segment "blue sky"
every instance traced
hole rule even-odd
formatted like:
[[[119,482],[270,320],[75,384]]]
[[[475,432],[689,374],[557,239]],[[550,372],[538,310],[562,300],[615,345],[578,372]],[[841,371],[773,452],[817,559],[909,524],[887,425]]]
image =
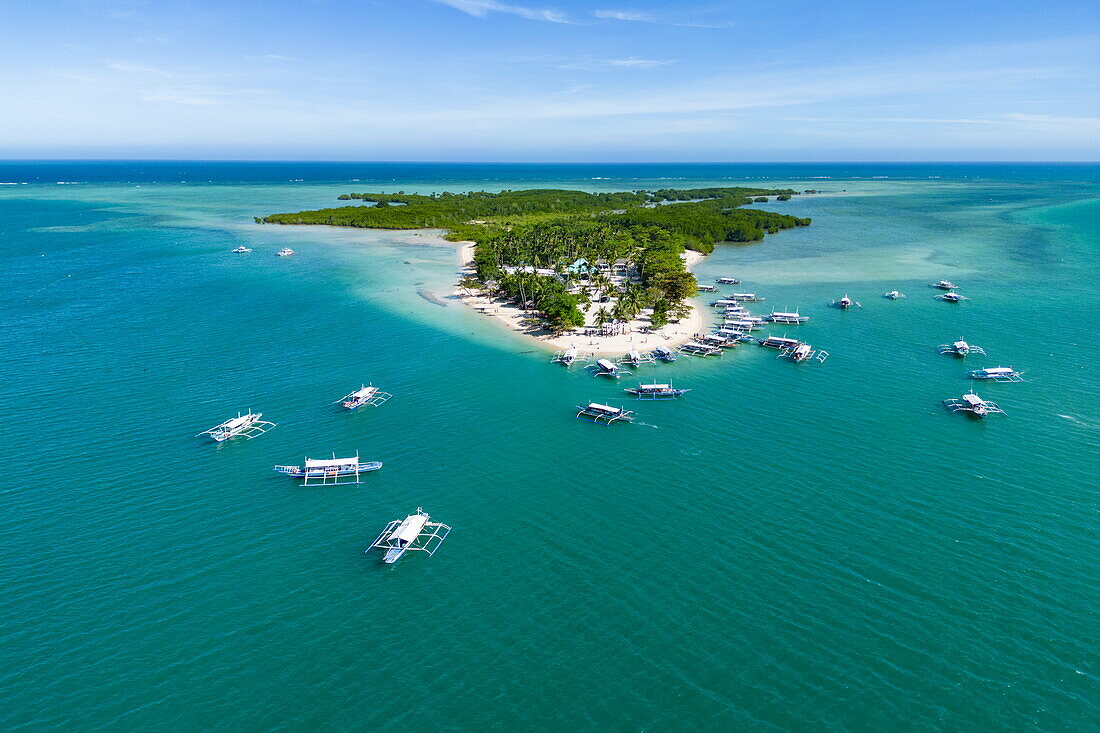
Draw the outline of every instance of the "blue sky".
[[[1100,160],[1100,3],[1090,2],[793,0],[722,1],[716,0],[310,0],[224,1],[54,0],[48,3],[0,2],[0,157],[76,157],[393,160],[632,161]]]

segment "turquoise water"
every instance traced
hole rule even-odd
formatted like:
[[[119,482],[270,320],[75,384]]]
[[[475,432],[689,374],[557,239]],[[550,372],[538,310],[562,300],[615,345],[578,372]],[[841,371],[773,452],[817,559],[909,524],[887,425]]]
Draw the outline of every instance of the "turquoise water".
[[[0,164],[0,215],[0,255],[9,285],[0,292],[4,347],[0,416],[9,470],[0,495],[0,727],[5,729],[718,730],[1086,730],[1097,722],[1098,435],[1100,166],[415,166],[352,164]],[[457,271],[454,247],[432,234],[254,226],[253,215],[327,205],[346,190],[451,190],[556,185],[607,191],[669,185],[732,185],[749,179],[837,194],[766,205],[815,220],[754,245],[724,245],[696,269],[702,280],[733,273],[774,306],[798,306],[811,323],[786,329],[831,353],[826,364],[789,365],[762,348],[643,369],[692,390],[682,402],[635,403],[640,423],[604,429],[572,419],[579,400],[620,401],[615,384],[549,365],[544,352],[451,300],[444,308],[416,295],[422,289],[446,296]],[[1015,365],[1027,382],[977,387],[1009,412],[980,422],[945,413],[939,402],[968,390],[963,363],[935,354],[934,346],[961,336],[989,351],[968,366]],[[386,522],[420,507],[456,529],[437,554],[385,566],[361,552]],[[353,450],[386,463],[360,486],[304,489],[270,471],[272,464]],[[249,406],[280,424],[258,439],[215,446],[192,435]],[[328,403],[368,380],[396,395],[384,406],[346,415]],[[956,280],[973,300],[956,306],[933,301],[929,281]],[[847,292],[864,307],[841,313],[826,304]],[[909,296],[894,303],[878,296],[895,287]],[[272,257],[284,245],[300,256]]]

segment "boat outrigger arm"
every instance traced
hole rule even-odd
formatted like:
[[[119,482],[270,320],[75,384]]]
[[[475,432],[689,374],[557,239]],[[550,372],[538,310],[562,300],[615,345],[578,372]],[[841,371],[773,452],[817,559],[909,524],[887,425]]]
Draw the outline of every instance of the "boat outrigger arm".
[[[201,432],[194,437],[207,435],[217,442],[223,442],[233,437],[242,436],[248,439],[261,435],[276,425],[276,423],[262,420],[262,413],[252,413],[250,409],[245,415],[241,414],[207,430]]]
[[[430,516],[418,507],[416,514],[409,515],[403,520],[392,520],[364,552],[379,548],[384,551],[383,559],[385,563],[392,564],[401,558],[405,552],[412,550],[425,552],[431,557],[449,534],[452,528],[446,524],[429,522]]]

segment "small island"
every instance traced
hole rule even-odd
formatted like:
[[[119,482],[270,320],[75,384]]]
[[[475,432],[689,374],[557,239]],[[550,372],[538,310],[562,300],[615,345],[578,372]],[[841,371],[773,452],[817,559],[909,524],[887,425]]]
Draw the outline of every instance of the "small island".
[[[339,199],[363,204],[258,217],[255,222],[290,225],[321,225],[383,229],[447,229],[447,240],[461,242],[467,271],[455,292],[474,307],[561,349],[582,337],[598,352],[622,351],[623,344],[654,336],[669,345],[687,340],[703,323],[689,300],[697,293],[697,283],[688,268],[723,242],[753,242],[784,229],[810,225],[810,219],[742,207],[755,201],[789,200],[797,190],[721,187],[602,193],[552,189],[434,194],[378,193],[344,193]]]

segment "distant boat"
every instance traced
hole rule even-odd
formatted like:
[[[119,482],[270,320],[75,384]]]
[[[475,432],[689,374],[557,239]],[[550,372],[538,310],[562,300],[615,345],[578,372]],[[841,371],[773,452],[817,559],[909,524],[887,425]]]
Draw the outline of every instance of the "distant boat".
[[[795,325],[802,324],[808,321],[809,317],[800,315],[797,311],[791,312],[784,312],[774,311],[765,318],[771,322]]]
[[[359,474],[380,469],[383,464],[379,461],[371,461],[361,462],[358,454],[353,457],[325,459],[317,460],[306,458],[303,464],[298,466],[282,465],[273,466],[275,471],[292,477],[303,479],[302,486],[321,485],[343,485],[360,483]]]
[[[240,246],[230,251],[233,253],[251,253],[253,250],[244,246]]]
[[[896,290],[885,293],[883,297],[894,300],[907,297]]]
[[[604,358],[598,358],[595,363],[586,368],[595,376],[604,376],[616,379],[620,378],[623,374],[630,374],[630,372],[624,369],[618,364]]]
[[[969,300],[969,298],[953,291],[951,292],[946,292],[942,294],[934,296],[937,299],[947,302],[954,303],[958,303],[964,300]]]
[[[950,344],[942,344],[937,347],[939,354],[947,354],[964,357],[970,354],[978,354],[985,355],[986,353],[983,348],[970,344],[964,340],[960,339]]]
[[[197,434],[196,437],[205,435],[220,443],[232,438],[240,436],[251,439],[265,432],[277,424],[262,420],[262,413],[253,413],[249,410],[245,415],[238,413],[237,417],[229,419],[214,427]]]
[[[582,406],[578,406],[577,418],[582,419],[601,424],[609,425],[614,422],[618,421],[631,422],[634,418],[634,413],[625,409],[612,407],[598,403],[589,403],[588,405]]]
[[[719,277],[714,281],[719,284],[730,285],[734,285],[742,283],[740,280],[732,277]]]
[[[943,405],[953,413],[966,412],[977,418],[981,419],[988,415],[997,413],[1006,414],[998,404],[982,399],[972,391],[957,399],[943,400]]]
[[[854,305],[861,308],[861,304],[855,301],[846,294],[840,299],[832,302],[832,306],[842,309],[849,309]]]
[[[935,283],[930,286],[932,287],[944,290],[950,290],[957,289],[959,286],[948,280],[941,280]]]
[[[295,251],[289,248],[283,248],[276,253],[280,257],[296,255]]]
[[[408,551],[425,551],[430,557],[447,537],[452,528],[445,524],[429,522],[430,516],[424,512],[422,508],[418,508],[416,513],[409,515],[403,520],[392,520],[365,552],[375,549],[383,550],[383,563],[394,564]]]
[[[366,405],[376,406],[383,403],[392,397],[391,394],[382,391],[372,385],[367,385],[355,390],[332,403],[334,404],[339,403],[346,409],[353,410],[361,406]]]
[[[561,363],[566,366],[570,366],[578,357],[578,351],[576,346],[571,346],[564,351],[558,352],[552,357],[551,362],[554,363]]]
[[[971,379],[982,380],[987,380],[1001,382],[1013,382],[1024,381],[1019,372],[1010,367],[990,367],[971,371],[967,374]]]
[[[639,399],[671,399],[679,397],[686,393],[690,389],[684,389],[674,388],[669,384],[640,384],[636,387],[627,388],[623,390]]]

